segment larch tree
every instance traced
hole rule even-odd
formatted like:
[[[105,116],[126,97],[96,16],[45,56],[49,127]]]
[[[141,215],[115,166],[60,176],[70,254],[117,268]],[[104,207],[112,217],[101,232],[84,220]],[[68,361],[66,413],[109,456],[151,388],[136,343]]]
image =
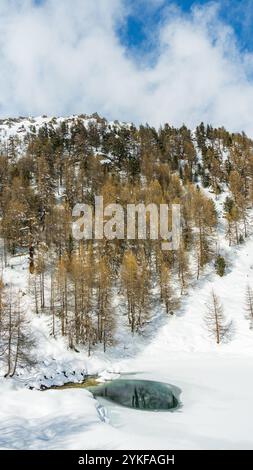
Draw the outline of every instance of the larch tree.
[[[140,330],[149,319],[150,315],[150,308],[151,294],[150,296],[151,289],[150,270],[146,259],[144,250],[141,250],[141,252],[137,270],[137,282],[138,306],[138,313],[136,326]]]
[[[217,219],[215,208],[213,201],[209,199],[200,191],[193,189],[192,194],[192,205],[193,217],[194,223],[197,229],[197,236],[195,241],[197,264],[197,278],[199,278],[201,271],[204,267],[210,260],[212,255],[211,244],[211,235],[216,225]]]
[[[248,203],[247,198],[247,194],[245,190],[244,181],[243,177],[236,171],[231,171],[229,178],[229,188],[233,198],[238,215],[239,220],[242,220],[244,225],[244,230],[245,238],[247,235],[247,209]],[[237,233],[237,244],[239,238]],[[238,230],[237,225],[235,230],[239,231]]]
[[[232,326],[232,322],[227,323],[224,313],[223,307],[221,303],[219,298],[213,289],[211,293],[210,299],[207,305],[207,312],[205,316],[205,321],[209,332],[211,336],[215,338],[217,344],[219,344],[227,338],[231,330]]]
[[[228,238],[230,247],[233,243],[239,243],[239,230],[240,214],[239,210],[234,201],[232,197],[227,197],[224,204],[224,211],[225,219],[227,220],[227,224],[226,237]]]
[[[37,303],[36,296],[39,296],[40,302],[40,308],[42,311],[45,307],[45,275],[47,266],[46,265],[46,252],[45,247],[40,247],[40,248],[36,254],[35,260],[34,275],[35,273],[34,290],[35,299],[36,311],[37,309]],[[38,276],[39,281],[38,286],[36,281]],[[38,288],[39,286],[39,290],[38,292]]]
[[[137,285],[138,287],[138,267],[137,260],[135,256],[132,251],[127,251],[124,255],[121,272],[121,278],[124,291],[127,299],[127,303],[128,319],[132,334],[136,331],[137,321],[138,292]]]
[[[57,261],[55,274],[57,290],[57,295],[59,306],[59,313],[61,324],[61,332],[62,336],[65,336],[67,331],[68,315],[68,276],[67,267],[68,265],[66,257],[63,257],[58,263]]]
[[[103,344],[104,352],[106,351],[107,345],[113,344],[113,336],[115,325],[114,316],[114,312],[112,304],[112,295],[111,291],[112,283],[112,276],[109,263],[107,258],[103,257],[99,259],[98,264],[96,268],[97,286],[97,306],[96,310],[97,314],[97,329],[98,341]]]
[[[177,267],[181,290],[181,295],[185,293],[190,279],[190,275],[189,258],[187,251],[185,249],[183,241],[180,245],[179,249],[176,254],[177,258]]]
[[[253,326],[253,290],[249,284],[246,288],[245,303],[245,310],[246,318],[249,320],[251,329]]]
[[[5,305],[5,288],[4,283],[2,278],[0,278],[0,338],[1,336],[2,324],[3,320]]]
[[[165,306],[166,312],[168,314],[173,315],[175,309],[178,305],[172,285],[172,278],[170,270],[168,266],[165,262],[162,262],[161,266],[160,267],[160,295],[161,299]]]
[[[6,305],[3,325],[3,334],[1,344],[2,354],[6,367],[5,377],[12,377],[16,374],[18,366],[30,366],[35,364],[35,360],[32,356],[33,350],[35,343],[30,334],[29,328],[29,324],[21,307],[21,292],[16,293],[10,288]]]

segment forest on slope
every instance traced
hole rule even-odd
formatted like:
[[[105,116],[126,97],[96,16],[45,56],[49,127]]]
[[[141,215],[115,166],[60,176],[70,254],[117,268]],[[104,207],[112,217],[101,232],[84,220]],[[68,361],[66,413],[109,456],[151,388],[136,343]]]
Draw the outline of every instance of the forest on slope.
[[[31,336],[26,313],[22,308],[23,291],[17,291],[4,280],[4,270],[15,256],[25,256],[29,258],[28,288],[32,301],[30,308],[34,314],[45,314],[49,320],[49,334],[55,338],[64,337],[69,348],[78,352],[80,347],[84,347],[89,355],[98,343],[106,350],[115,343],[115,333],[120,314],[114,307],[114,298],[119,295],[124,299],[129,334],[143,334],[147,324],[151,323],[155,305],[160,304],[165,315],[176,315],[182,296],[186,295],[188,287],[201,277],[207,264],[221,276],[226,273],[227,263],[217,241],[219,217],[224,217],[226,224],[226,235],[229,245],[243,244],[250,231],[249,213],[253,203],[253,141],[244,134],[231,134],[223,128],[218,129],[200,124],[194,132],[184,126],[177,129],[166,124],[158,130],[147,125],[138,127],[133,125],[115,122],[110,123],[96,115],[89,117],[84,115],[67,118],[15,119],[0,121],[0,229],[3,242],[1,254],[3,276],[0,283],[0,356],[5,376],[13,376],[22,366],[34,364],[31,352],[36,346]],[[131,203],[180,204],[182,225],[181,243],[178,250],[162,251],[160,240],[115,240],[75,241],[72,231],[72,210],[76,203],[85,203],[94,206],[97,195],[104,197],[104,204],[117,203],[124,207]],[[213,291],[207,315],[207,325],[217,343],[223,342],[229,330],[219,299]],[[253,290],[248,286],[246,296],[249,323],[253,320]],[[215,199],[224,195],[222,213],[217,213]]]

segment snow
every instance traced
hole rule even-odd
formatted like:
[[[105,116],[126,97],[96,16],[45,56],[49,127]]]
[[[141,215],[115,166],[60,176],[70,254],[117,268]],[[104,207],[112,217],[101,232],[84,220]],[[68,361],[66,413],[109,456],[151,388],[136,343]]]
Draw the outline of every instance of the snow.
[[[171,353],[162,357],[157,353],[153,356],[144,354],[123,366],[135,371],[135,378],[158,380],[174,383],[182,389],[182,408],[174,412],[151,412],[127,409],[101,400],[106,407],[110,423],[101,420],[101,415],[98,411],[97,404],[89,392],[83,389],[53,390],[42,392],[17,389],[9,384],[1,384],[0,395],[1,402],[6,405],[0,411],[0,448],[25,449],[187,449],[252,449],[253,414],[252,395],[252,376],[249,372],[252,367],[252,359],[215,353],[211,355],[206,353],[195,353],[189,354]]]
[[[7,420],[5,410],[0,409],[0,435],[1,433],[0,445],[0,449],[62,449],[63,447],[67,449],[73,449],[77,446],[83,447],[92,445],[95,435],[99,436],[101,432],[108,433],[109,429],[107,424],[101,421],[98,412],[98,404],[89,392],[80,390],[66,390],[60,393],[54,390],[45,392],[31,391],[24,389],[19,389],[7,382],[1,385],[0,393],[1,401],[9,411]],[[88,429],[88,436],[85,434]]]
[[[12,119],[4,119],[0,120],[0,149],[2,145],[4,148],[10,144],[11,139],[15,139],[17,153],[17,157],[24,155],[27,145],[25,139],[28,135],[32,135],[33,133],[30,128],[34,127],[36,132],[46,124],[53,127],[52,128],[56,130],[63,122],[72,126],[78,122],[76,121],[81,121],[86,129],[92,124],[101,125],[99,116],[73,115],[68,117],[50,117],[46,116],[30,117],[23,117]],[[109,121],[104,120],[108,133],[111,127],[117,130],[123,128],[130,129],[133,124],[116,121]]]
[[[63,366],[69,375],[68,380],[80,380],[80,369],[87,370],[91,373],[99,372],[103,381],[112,378],[120,371],[125,378],[156,380],[177,385],[182,391],[181,397],[182,407],[174,412],[151,412],[127,409],[100,399],[100,408],[87,389],[50,390],[42,392],[25,388],[22,376],[14,380],[1,381],[0,399],[5,405],[0,410],[0,448],[25,449],[104,449],[112,448],[123,449],[253,449],[252,361],[253,357],[253,334],[244,315],[244,296],[246,283],[253,281],[252,257],[253,239],[249,239],[245,245],[231,249],[231,257],[234,261],[229,273],[223,278],[209,274],[196,285],[185,298],[180,314],[166,320],[156,333],[144,341],[136,337],[133,341],[132,353],[128,350],[126,356],[116,348],[104,356],[98,353],[89,358],[67,351],[63,340],[47,339],[44,316],[35,317],[33,328],[37,328],[42,336],[41,346],[44,350],[45,361],[37,376],[33,375],[29,383],[38,386],[42,374],[52,375],[54,383],[61,383]],[[222,299],[226,316],[234,320],[234,334],[232,340],[219,346],[208,337],[203,318],[206,301],[212,286]]]
[[[148,355],[144,354],[131,364],[136,373],[135,377],[162,381],[175,384],[182,389],[181,399],[183,404],[181,409],[172,413],[154,413],[139,412],[106,405],[112,424],[121,432],[127,433],[130,447],[136,449],[140,448],[181,449],[252,448],[252,413],[253,409],[251,401],[252,379],[249,373],[252,360],[218,354],[191,353],[191,355],[183,353],[165,353],[163,348],[163,356],[158,352]]]

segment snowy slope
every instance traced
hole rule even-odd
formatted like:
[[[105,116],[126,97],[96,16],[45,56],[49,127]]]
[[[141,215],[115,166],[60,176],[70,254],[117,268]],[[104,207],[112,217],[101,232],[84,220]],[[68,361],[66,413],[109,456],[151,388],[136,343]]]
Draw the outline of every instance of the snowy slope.
[[[224,448],[228,449],[253,448],[253,417],[252,388],[253,334],[244,315],[244,294],[246,283],[253,283],[253,239],[251,238],[242,247],[230,249],[231,271],[223,278],[210,274],[189,292],[178,315],[168,319],[152,338],[148,339],[145,348],[143,341],[137,337],[126,357],[116,348],[105,357],[98,353],[89,360],[84,353],[76,355],[67,351],[62,341],[55,341],[46,337],[44,318],[36,317],[33,327],[39,329],[41,336],[41,348],[44,347],[45,373],[54,373],[52,362],[61,373],[62,367],[79,370],[83,366],[92,372],[99,371],[122,372],[130,377],[157,380],[174,384],[182,390],[182,408],[172,413],[160,413],[130,410],[104,402],[110,423],[105,423],[97,409],[97,403],[86,390],[73,390],[37,392],[23,389],[21,379],[0,386],[1,402],[6,403],[0,414],[1,429],[0,448],[85,448],[89,449],[126,448],[202,449],[207,448]],[[228,343],[218,346],[208,336],[203,320],[205,304],[212,286],[221,297],[227,317],[234,320],[234,335]],[[68,379],[75,380],[80,377],[72,375]],[[59,384],[63,380],[59,374]],[[56,360],[52,361],[52,353]],[[32,381],[37,381],[33,375]]]
[[[27,311],[31,322],[31,331],[37,341],[37,365],[28,371],[24,370],[17,378],[6,381],[0,378],[0,401],[6,405],[0,409],[0,448],[60,449],[79,448],[95,449],[122,448],[199,449],[210,448],[253,449],[253,414],[252,393],[253,331],[245,317],[245,291],[247,284],[253,285],[253,234],[249,236],[245,244],[237,247],[229,247],[224,235],[225,231],[221,212],[226,192],[217,198],[209,193],[214,200],[219,214],[219,234],[217,246],[230,265],[223,279],[216,275],[212,266],[208,267],[198,282],[194,282],[187,295],[183,297],[181,308],[175,316],[166,317],[159,306],[154,321],[147,329],[144,337],[131,336],[123,321],[119,326],[118,334],[119,342],[104,355],[98,347],[89,358],[85,350],[80,350],[79,354],[69,350],[64,339],[60,338],[56,340],[49,335],[50,319],[45,315],[34,315],[32,297],[29,291],[28,257],[18,256],[10,260],[10,266],[1,269],[5,282],[22,291],[22,308]],[[44,392],[29,390],[28,386],[38,388],[42,385],[59,385],[67,381],[80,382],[86,373],[93,374],[97,373],[104,379],[116,377],[120,373],[130,377],[154,380],[171,383],[181,388],[182,408],[172,413],[159,413],[130,410],[102,401],[100,407],[87,390],[52,390]],[[212,288],[221,299],[227,320],[232,320],[233,326],[229,341],[218,346],[209,335],[204,319],[207,304]],[[33,121],[28,119],[11,123],[6,121],[0,124],[0,139],[5,145],[12,136],[20,136],[20,150],[25,143],[24,137],[31,124],[38,128],[52,118],[37,118]],[[115,305],[120,312],[120,299],[115,298]],[[59,125],[63,118],[59,118],[51,125]]]
[[[77,122],[81,122],[87,130],[91,124],[95,124],[99,127],[101,124],[101,119],[103,121],[107,129],[114,128],[116,129],[124,127],[128,128],[132,124],[116,121],[107,121],[106,119],[102,119],[96,114],[91,116],[85,115],[75,115],[67,117],[50,117],[46,116],[11,118],[0,120],[0,149],[6,150],[14,140],[17,150],[18,156],[24,155],[27,147],[27,137],[38,134],[39,129],[46,125],[50,128],[56,130],[63,122],[71,127],[75,125]]]

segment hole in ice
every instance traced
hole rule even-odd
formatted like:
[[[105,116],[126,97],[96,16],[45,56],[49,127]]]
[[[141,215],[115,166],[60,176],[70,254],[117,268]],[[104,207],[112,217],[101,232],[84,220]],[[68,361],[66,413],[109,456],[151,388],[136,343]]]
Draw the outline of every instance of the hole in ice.
[[[179,397],[180,391],[177,387],[167,384],[159,382],[144,380],[126,380],[119,379],[94,386],[88,387],[89,389],[95,397],[102,397],[123,406],[136,409],[147,410],[154,410],[156,411],[161,410],[166,411],[178,408],[179,404]]]

